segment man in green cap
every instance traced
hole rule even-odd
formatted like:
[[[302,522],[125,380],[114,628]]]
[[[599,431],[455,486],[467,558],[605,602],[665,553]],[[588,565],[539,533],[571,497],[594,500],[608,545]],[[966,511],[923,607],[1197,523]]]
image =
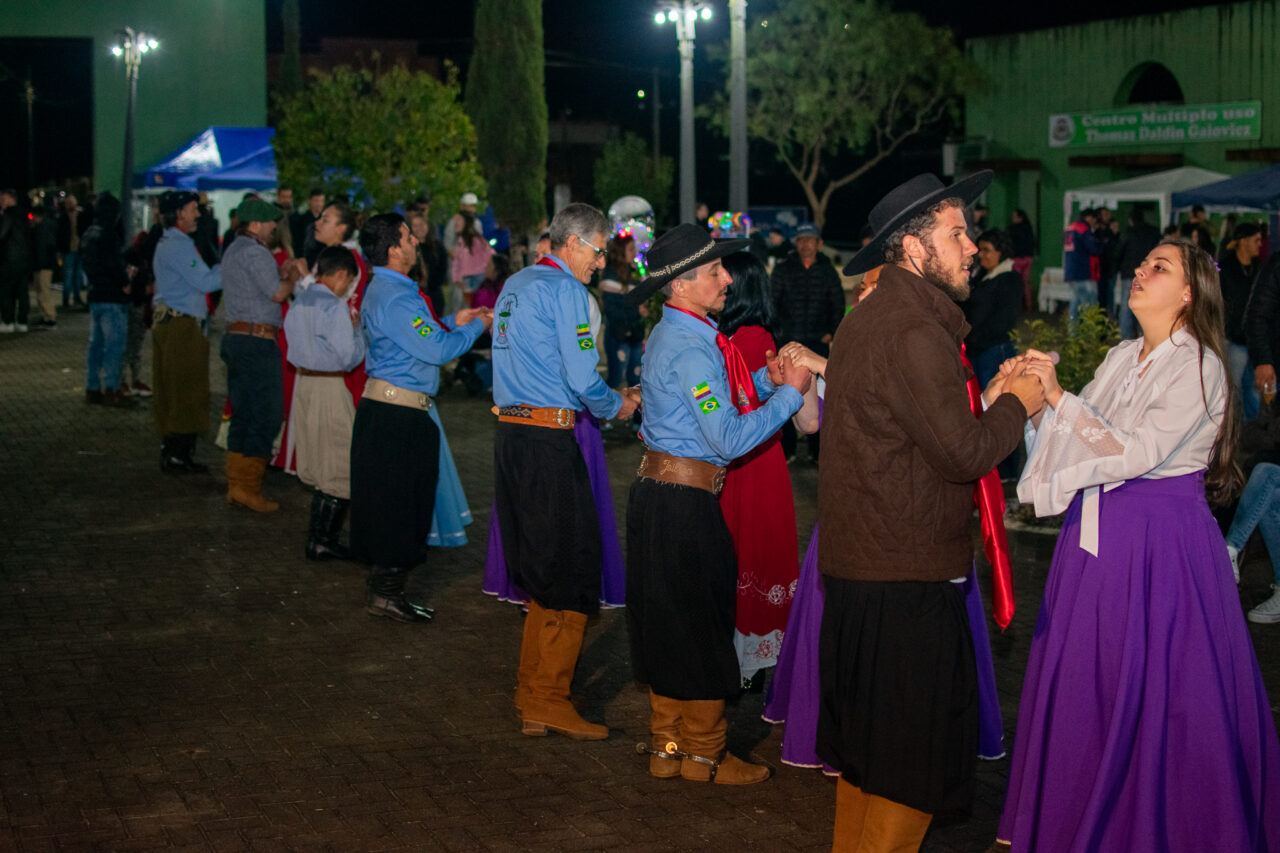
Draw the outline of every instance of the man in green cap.
[[[300,271],[295,261],[279,267],[266,245],[283,213],[276,205],[252,197],[239,205],[236,216],[240,224],[237,237],[223,255],[222,278],[227,327],[220,350],[228,372],[228,394],[233,412],[228,435],[226,467],[228,504],[240,504],[260,513],[278,510],[278,504],[265,498],[261,490],[262,478],[283,418],[283,378],[281,353],[277,339],[283,316],[280,305],[289,297]]]

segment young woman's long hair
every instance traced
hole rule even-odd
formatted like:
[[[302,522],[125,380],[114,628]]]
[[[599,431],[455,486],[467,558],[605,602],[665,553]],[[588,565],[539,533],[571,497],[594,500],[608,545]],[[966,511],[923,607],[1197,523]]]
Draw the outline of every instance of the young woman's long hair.
[[[1175,317],[1174,328],[1182,321],[1198,343],[1201,372],[1202,397],[1208,410],[1203,381],[1203,363],[1206,349],[1211,351],[1225,368],[1228,363],[1225,354],[1225,312],[1217,266],[1208,252],[1186,240],[1175,238],[1163,240],[1160,245],[1176,249],[1179,253],[1186,279],[1192,296]],[[1240,404],[1234,383],[1228,378],[1226,408],[1212,451],[1205,479],[1206,495],[1210,503],[1220,506],[1229,503],[1237,497],[1244,485],[1244,475],[1235,460],[1241,421]]]
[[[743,251],[725,256],[721,262],[733,281],[728,290],[725,305],[719,315],[719,327],[724,334],[730,336],[739,329],[748,326],[762,326],[772,335],[776,337],[776,317],[770,280],[764,265],[750,253]]]
[[[632,280],[635,267],[627,261],[627,249],[634,242],[634,238],[630,236],[616,236],[608,241],[606,252],[606,267],[625,288]]]
[[[475,239],[484,239],[474,215],[466,211],[462,211],[458,214],[463,218],[463,227],[457,231],[457,236],[464,241],[468,251],[473,250]]]

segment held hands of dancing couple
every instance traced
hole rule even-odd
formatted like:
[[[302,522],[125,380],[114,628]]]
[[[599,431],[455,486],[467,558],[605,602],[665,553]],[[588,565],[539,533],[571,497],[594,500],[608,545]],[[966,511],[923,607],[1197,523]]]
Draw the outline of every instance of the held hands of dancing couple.
[[[1039,350],[1029,349],[1023,354],[1007,360],[1001,364],[996,376],[989,382],[983,393],[984,403],[989,406],[1003,393],[1013,393],[1019,398],[1030,417],[1037,420],[1045,404],[1055,408],[1062,398],[1063,390],[1057,380],[1053,357]]]

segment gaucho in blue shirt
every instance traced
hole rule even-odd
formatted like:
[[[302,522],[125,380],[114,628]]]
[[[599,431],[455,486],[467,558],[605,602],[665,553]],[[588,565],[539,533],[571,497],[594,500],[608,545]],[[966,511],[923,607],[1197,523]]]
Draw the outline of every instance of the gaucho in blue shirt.
[[[589,297],[583,286],[603,263],[609,225],[602,212],[586,204],[571,204],[558,213],[550,225],[551,255],[509,277],[497,302],[493,332],[494,398],[500,416],[495,437],[495,498],[504,551],[512,580],[530,594],[514,698],[525,735],[545,735],[549,729],[577,739],[604,739],[608,728],[583,721],[569,701],[570,686],[588,616],[599,607],[602,556],[601,531],[586,465],[572,429],[582,408],[599,418],[629,417],[637,406],[638,394],[611,391],[596,370],[600,360],[589,325]]]
[[[361,305],[368,381],[355,415],[351,447],[350,549],[353,557],[369,564],[367,612],[405,622],[429,622],[435,611],[406,599],[403,593],[409,571],[423,561],[432,517],[439,469],[439,430],[428,413],[439,384],[439,366],[466,352],[489,325],[492,314],[488,309],[465,309],[443,321],[436,319],[433,308],[407,274],[416,261],[417,241],[400,214],[372,216],[360,233],[361,249],[375,268]]]
[[[741,355],[706,316],[723,308],[730,279],[719,259],[748,245],[746,240],[713,241],[704,228],[684,223],[658,238],[645,257],[651,273],[629,297],[640,302],[662,286],[668,294],[661,319],[647,342],[641,373],[646,453],[630,492],[627,516],[627,612],[633,663],[638,679],[651,687],[651,775],[746,785],[769,778],[769,768],[746,763],[726,751],[725,699],[740,692],[740,669],[733,642],[737,573],[734,543],[717,500],[726,465],[771,437],[799,407],[812,375],[786,360],[748,374]]]

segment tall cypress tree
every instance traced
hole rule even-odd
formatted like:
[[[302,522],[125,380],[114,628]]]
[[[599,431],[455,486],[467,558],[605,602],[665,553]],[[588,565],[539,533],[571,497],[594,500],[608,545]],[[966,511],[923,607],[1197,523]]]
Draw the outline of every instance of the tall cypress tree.
[[[489,200],[501,222],[519,233],[534,228],[545,216],[546,154],[548,141],[547,110],[545,94],[542,0],[478,0],[475,13],[474,46],[466,83],[465,104],[476,131],[479,157],[489,188]]]

